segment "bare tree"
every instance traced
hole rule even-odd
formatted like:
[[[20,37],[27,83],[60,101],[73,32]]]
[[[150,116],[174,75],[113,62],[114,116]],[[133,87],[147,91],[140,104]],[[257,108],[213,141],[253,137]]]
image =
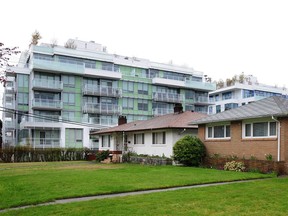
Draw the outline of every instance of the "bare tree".
[[[58,42],[56,38],[52,38],[54,39],[51,39],[51,47],[53,48],[57,46],[58,44]]]
[[[6,72],[8,71],[7,67],[10,67],[15,66],[9,63],[11,55],[16,55],[20,53],[21,52],[17,50],[18,48],[19,47],[7,48],[9,47],[4,47],[4,43],[1,43],[0,41],[0,83],[2,83],[5,88],[6,82]]]
[[[77,46],[74,42],[74,40],[69,40],[65,43],[64,47],[66,48],[75,49],[77,48]]]

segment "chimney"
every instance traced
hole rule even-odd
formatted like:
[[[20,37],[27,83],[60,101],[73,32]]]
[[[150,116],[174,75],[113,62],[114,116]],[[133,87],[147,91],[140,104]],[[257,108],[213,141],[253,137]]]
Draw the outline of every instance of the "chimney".
[[[182,104],[178,103],[177,104],[176,103],[174,107],[174,111],[175,115],[177,113],[182,113],[183,111],[183,109]]]
[[[118,119],[118,126],[121,125],[126,124],[127,123],[127,119],[126,116],[119,116]]]

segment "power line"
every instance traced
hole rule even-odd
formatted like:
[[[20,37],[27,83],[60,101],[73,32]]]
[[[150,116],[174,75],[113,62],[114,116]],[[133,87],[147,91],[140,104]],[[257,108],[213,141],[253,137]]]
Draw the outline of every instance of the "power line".
[[[74,121],[63,119],[60,120],[58,117],[58,119],[49,117],[50,116],[45,116],[29,113],[25,113],[25,111],[20,111],[15,109],[11,109],[3,107],[0,106],[0,111],[13,114],[19,115],[36,118],[39,119],[47,120],[51,120],[52,122],[59,123],[66,123],[74,125],[90,127],[94,127],[92,126],[96,124],[93,124],[85,123]],[[108,128],[99,124],[97,125],[102,127],[100,128]]]

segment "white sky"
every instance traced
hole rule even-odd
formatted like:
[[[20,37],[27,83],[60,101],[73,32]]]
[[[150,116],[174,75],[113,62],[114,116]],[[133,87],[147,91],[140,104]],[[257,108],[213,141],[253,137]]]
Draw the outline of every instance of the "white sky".
[[[63,45],[70,37],[88,41],[92,40],[107,47],[109,53],[146,58],[153,61],[167,63],[171,60],[178,65],[186,65],[204,73],[216,80],[230,78],[243,72],[247,75],[251,74],[257,77],[259,82],[272,85],[285,86],[288,78],[288,1],[284,0],[100,0],[84,0],[80,1],[68,0],[8,0],[0,2],[1,20],[0,41],[7,46],[19,46],[21,51],[27,49],[30,42],[32,33],[37,29],[43,37],[41,41],[50,43],[52,39],[57,39],[59,45]]]

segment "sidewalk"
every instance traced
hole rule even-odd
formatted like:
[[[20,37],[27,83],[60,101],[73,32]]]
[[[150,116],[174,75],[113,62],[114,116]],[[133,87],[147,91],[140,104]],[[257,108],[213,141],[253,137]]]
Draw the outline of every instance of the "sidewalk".
[[[175,187],[160,189],[155,189],[139,191],[130,192],[126,192],[114,194],[98,195],[85,197],[71,198],[56,200],[52,202],[49,202],[40,204],[23,206],[19,207],[9,208],[1,210],[0,209],[0,213],[3,213],[12,210],[17,210],[29,208],[34,207],[52,205],[59,204],[63,204],[75,202],[89,201],[91,200],[102,199],[120,197],[130,196],[137,195],[147,194],[161,192],[172,191],[186,189],[197,188],[215,186],[231,184],[241,183],[257,181],[266,180],[271,178],[265,178],[263,179],[242,180],[237,181],[225,182],[216,183],[212,183],[196,185],[187,186]]]

